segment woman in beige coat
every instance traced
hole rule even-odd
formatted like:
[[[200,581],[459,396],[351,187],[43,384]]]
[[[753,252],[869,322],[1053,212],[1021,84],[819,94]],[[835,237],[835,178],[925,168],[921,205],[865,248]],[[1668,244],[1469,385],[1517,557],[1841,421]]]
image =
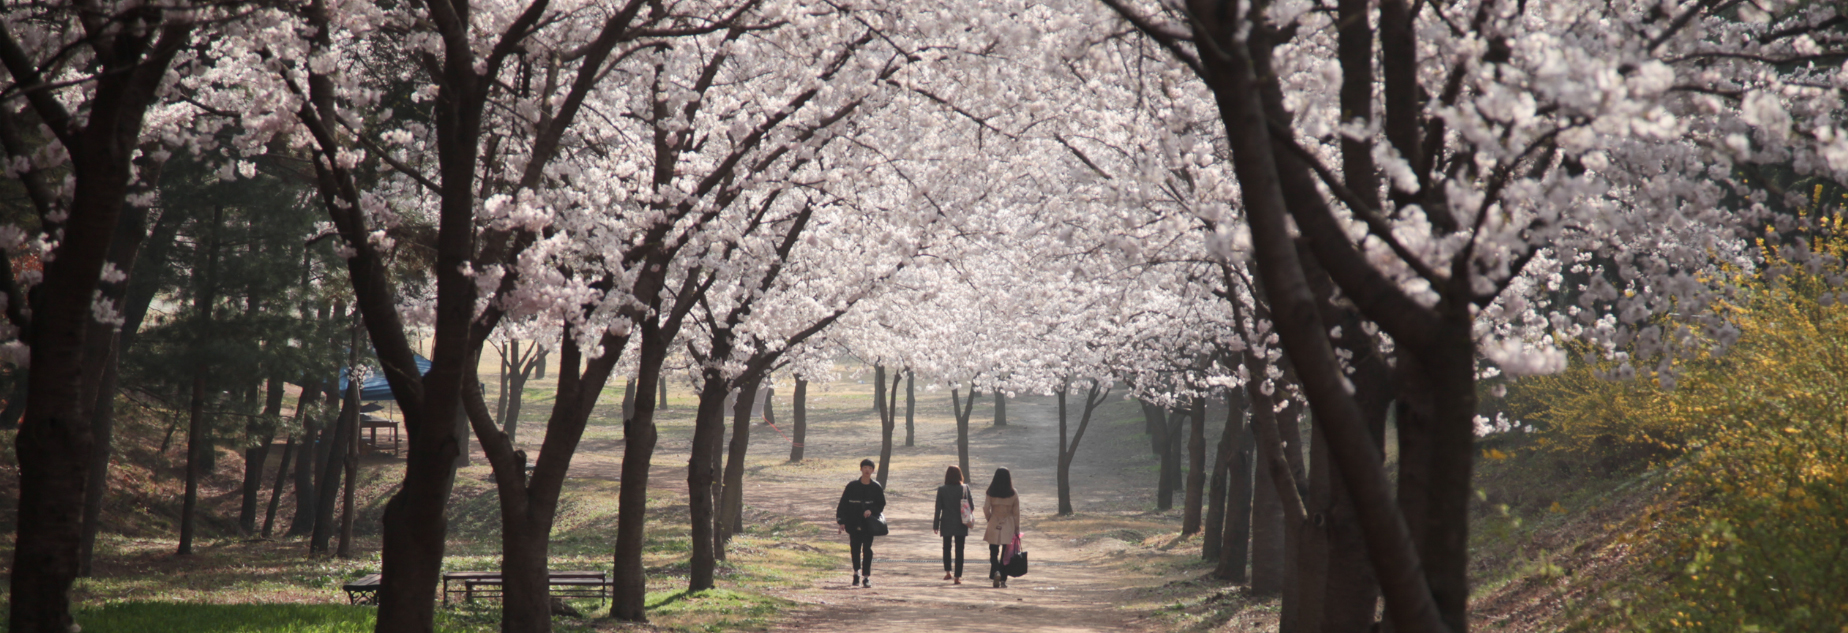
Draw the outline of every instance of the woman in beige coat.
[[[1003,547],[1012,543],[1015,536],[1019,533],[1021,506],[1019,497],[1012,485],[1010,471],[1005,468],[998,468],[995,473],[987,490],[983,509],[986,525],[984,540],[989,544],[990,578],[996,588],[1006,588],[1006,576],[1001,572]]]

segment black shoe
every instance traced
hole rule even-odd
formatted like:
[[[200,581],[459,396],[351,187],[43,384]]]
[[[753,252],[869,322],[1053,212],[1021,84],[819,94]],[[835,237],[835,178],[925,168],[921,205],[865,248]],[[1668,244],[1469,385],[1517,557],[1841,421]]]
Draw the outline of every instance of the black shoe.
[[[871,583],[870,576],[869,576],[862,580],[862,587],[867,588],[871,588]]]
[[[860,576],[856,575],[852,578],[851,586],[857,587],[861,585],[861,580]]]

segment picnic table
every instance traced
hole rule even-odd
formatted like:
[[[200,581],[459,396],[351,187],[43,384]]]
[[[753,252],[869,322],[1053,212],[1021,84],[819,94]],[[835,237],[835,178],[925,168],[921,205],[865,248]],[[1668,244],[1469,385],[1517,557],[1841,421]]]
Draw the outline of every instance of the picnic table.
[[[382,428],[388,429],[392,445],[392,452],[395,456],[399,450],[398,425],[396,421],[366,414],[362,414],[360,421],[360,431],[365,432],[370,431],[370,439],[368,443],[372,450],[376,451],[380,450],[377,431]]]
[[[348,593],[350,604],[359,605],[378,605],[378,593],[382,575],[377,573],[364,576],[356,580],[346,583],[342,588]]]
[[[608,599],[612,584],[607,573],[602,571],[550,571],[548,580],[553,596],[566,597],[595,597],[604,600]],[[443,577],[443,602],[447,604],[452,593],[462,594],[463,600],[471,602],[478,595],[484,597],[500,597],[505,582],[501,571],[467,571],[463,572],[444,572]],[[456,588],[451,586],[452,581],[456,583]]]

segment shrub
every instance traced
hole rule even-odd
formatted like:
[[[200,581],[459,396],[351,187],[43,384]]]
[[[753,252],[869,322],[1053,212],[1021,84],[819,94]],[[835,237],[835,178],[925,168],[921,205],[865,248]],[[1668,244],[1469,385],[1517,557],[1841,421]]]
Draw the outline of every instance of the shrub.
[[[1761,272],[1737,275],[1743,290],[1712,310],[1738,329],[1739,338],[1731,348],[1678,361],[1679,384],[1671,391],[1650,380],[1609,382],[1598,379],[1599,367],[1579,366],[1558,376],[1527,380],[1513,387],[1511,406],[1540,425],[1539,451],[1582,457],[1645,456],[1669,471],[1669,493],[1656,509],[1662,518],[1632,536],[1654,558],[1648,580],[1632,582],[1630,607],[1613,611],[1599,623],[1616,629],[1676,631],[1848,631],[1848,481],[1848,305],[1836,299],[1833,283],[1845,272],[1839,256],[1848,248],[1839,216],[1820,223],[1827,233],[1812,234],[1814,249],[1832,257],[1830,266],[1798,265],[1770,248]]]

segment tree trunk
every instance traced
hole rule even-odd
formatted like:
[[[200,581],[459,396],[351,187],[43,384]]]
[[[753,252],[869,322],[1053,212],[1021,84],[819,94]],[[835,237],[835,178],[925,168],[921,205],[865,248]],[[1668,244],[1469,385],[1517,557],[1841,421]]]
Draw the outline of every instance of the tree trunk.
[[[1056,458],[1056,474],[1057,510],[1059,516],[1068,516],[1074,513],[1071,501],[1070,478],[1070,466],[1067,425],[1068,421],[1068,409],[1067,396],[1070,389],[1069,381],[1062,383],[1056,393],[1058,442]]]
[[[95,540],[100,528],[103,503],[109,489],[108,472],[113,449],[115,397],[119,386],[119,358],[120,348],[118,344],[105,368],[92,418],[93,442],[83,509],[80,541],[79,576],[87,577],[91,575]]]
[[[808,382],[805,378],[797,378],[792,399],[792,421],[790,462],[799,462],[803,461],[807,427],[806,412],[806,402]]]
[[[343,462],[344,470],[344,482],[341,506],[339,533],[339,542],[334,555],[339,558],[351,558],[355,516],[355,499],[360,451],[359,426],[360,412],[359,388],[349,389],[348,398],[352,413],[344,418],[344,430],[348,438]]]
[[[315,500],[319,498],[315,491],[316,466],[323,457],[320,448],[325,442],[326,433],[318,430],[319,424],[316,414],[304,408],[317,397],[324,397],[328,395],[319,384],[311,381],[309,386],[304,386],[302,399],[298,401],[298,417],[301,421],[302,432],[294,476],[294,492],[295,508],[290,527],[285,536],[292,537],[310,535],[313,529]]]
[[[662,381],[661,370],[670,340],[663,341],[660,327],[652,320],[644,320],[640,329],[642,339],[638,352],[636,400],[633,414],[624,421],[624,450],[620,483],[618,525],[614,559],[611,618],[631,622],[645,622],[646,579],[642,556],[645,543],[646,509],[650,462],[658,437],[654,420],[658,400],[650,397]],[[798,381],[797,402],[801,401],[805,383]]]
[[[1172,509],[1174,493],[1182,486],[1181,463],[1182,431],[1186,418],[1173,412],[1164,412],[1164,420],[1160,437],[1161,445],[1157,508],[1164,511]]]
[[[79,560],[79,576],[89,577],[92,566],[95,540],[100,527],[103,504],[109,490],[108,474],[113,453],[115,400],[118,392],[120,357],[134,341],[159,285],[148,279],[155,276],[143,262],[164,264],[181,224],[182,213],[162,213],[151,233],[146,228],[148,209],[132,205],[125,209],[110,248],[110,259],[130,278],[114,285],[104,281],[99,284],[104,297],[122,302],[124,321],[119,329],[105,332],[109,344],[102,358],[102,366],[92,409],[93,444],[83,510]],[[4,412],[0,412],[0,428],[14,428],[19,415],[24,409],[27,380],[21,379]],[[158,182],[162,163],[153,163],[142,170],[142,189]],[[86,337],[86,349],[93,341]]]
[[[1249,577],[1247,571],[1253,544],[1253,495],[1255,479],[1253,469],[1254,442],[1248,424],[1241,422],[1228,428],[1226,432],[1237,435],[1235,448],[1228,461],[1227,514],[1219,560],[1214,576],[1220,579],[1235,582],[1245,582]]]
[[[658,389],[657,410],[666,410],[667,406],[668,391],[666,378],[664,376],[658,383]]]
[[[335,522],[335,508],[342,491],[340,483],[349,446],[353,442],[348,431],[356,425],[349,423],[349,418],[357,418],[358,393],[360,388],[359,380],[349,380],[340,411],[331,428],[331,436],[326,443],[328,447],[327,455],[320,469],[321,475],[317,477],[315,515],[310,544],[310,553],[328,554],[330,542],[338,527]]]
[[[533,371],[533,365],[529,364],[522,367],[515,368],[515,372],[508,379],[510,392],[508,396],[504,417],[500,418],[510,441],[517,444],[517,434],[519,427],[523,398],[524,387],[528,380],[529,372]]]
[[[266,516],[262,536],[269,539],[275,518],[278,512],[284,480],[290,476],[291,457],[297,464],[296,479],[298,504],[303,497],[300,492],[304,471],[300,465],[313,460],[309,456],[313,444],[312,435],[312,416],[307,414],[311,403],[319,394],[319,385],[311,380],[302,385],[294,413],[296,424],[302,431],[290,435],[289,440],[292,450],[286,446],[283,461],[279,467]]]
[[[1163,450],[1166,428],[1166,411],[1159,406],[1145,400],[1139,400],[1143,414],[1144,424],[1144,434],[1149,436],[1152,453],[1159,456]]]
[[[969,426],[970,418],[976,398],[976,394],[972,388],[966,403],[961,403],[956,389],[952,388],[952,403],[957,425],[957,447],[960,466],[966,477],[973,481],[973,477],[970,465],[969,448]]]
[[[992,426],[999,427],[1003,427],[1007,426],[1006,406],[1007,399],[1006,394],[1003,390],[997,389],[994,394],[995,398],[994,415]]]
[[[1185,482],[1182,536],[1189,536],[1200,532],[1202,525],[1202,505],[1204,497],[1206,480],[1206,450],[1205,425],[1206,399],[1197,395],[1193,400],[1190,416],[1188,442],[1188,467]]]
[[[296,451],[296,437],[292,433],[287,440],[280,459],[279,467],[265,515],[263,526],[260,533],[260,538],[267,539],[271,538],[274,524],[279,508],[285,481],[289,473],[289,467]]]
[[[508,383],[509,377],[518,361],[518,340],[513,340],[502,346],[497,346],[498,358],[497,394],[495,401],[495,419],[505,425],[507,400]]]
[[[717,369],[708,369],[700,393],[692,448],[688,469],[688,488],[692,546],[689,581],[689,591],[700,591],[713,588],[716,563],[715,514],[713,490],[717,477],[715,463],[724,433],[724,408],[728,393],[727,383]]]
[[[566,474],[594,406],[627,343],[626,337],[605,333],[596,348],[604,353],[585,362],[569,328],[565,328],[557,392],[540,451],[529,478],[526,474],[527,456],[514,445],[510,435],[498,428],[479,392],[465,394],[463,406],[494,473],[502,520],[502,569],[505,582],[502,603],[502,631],[509,633],[548,633],[551,629],[551,601],[547,576],[550,536]],[[523,376],[534,369],[530,358],[517,369]],[[466,369],[465,383],[476,376]]]
[[[1284,587],[1284,514],[1270,470],[1260,465],[1255,465],[1254,490],[1250,532],[1251,554],[1251,589],[1254,594],[1268,596],[1280,594]]]
[[[724,548],[734,534],[742,529],[742,488],[744,461],[748,452],[752,412],[761,383],[761,377],[748,380],[741,385],[733,412],[733,429],[723,473],[723,485],[715,547],[715,557],[719,560],[725,560]]]
[[[625,386],[623,398],[621,405],[621,415],[623,420],[627,420],[633,417],[634,413],[635,383],[635,379],[631,377],[625,380]]]
[[[195,365],[189,404],[189,417],[185,489],[183,501],[178,549],[177,554],[182,556],[191,555],[195,529],[198,486],[202,468],[200,453],[204,450],[210,450],[204,439],[206,424],[204,410],[206,396],[205,379],[207,368],[203,362]]]
[[[915,446],[915,410],[916,406],[915,391],[915,372],[907,368],[906,372],[906,398],[905,447],[911,447]]]
[[[1226,506],[1229,496],[1227,490],[1232,453],[1236,448],[1236,416],[1239,408],[1234,405],[1233,398],[1228,397],[1226,422],[1214,452],[1210,481],[1206,494],[1206,512],[1203,525],[1202,556],[1203,560],[1218,561],[1224,542]]]
[[[204,465],[213,450],[209,437],[209,429],[204,417],[206,378],[209,368],[206,360],[200,359],[195,364],[190,404],[187,449],[186,480],[178,551],[178,555],[190,555],[195,530],[198,480],[204,473]],[[217,287],[216,266],[218,259],[218,227],[222,226],[223,206],[216,206],[210,225],[205,228],[206,237],[201,247],[205,252],[195,257],[203,263],[194,272],[192,351],[196,354],[204,353],[207,326],[212,322],[212,314]]]
[[[267,382],[265,405],[259,417],[251,419],[246,425],[246,440],[252,444],[245,449],[245,472],[239,518],[240,529],[245,536],[257,534],[256,515],[260,497],[264,467],[275,433],[274,422],[279,414],[284,393],[282,380],[272,377]]]
[[[42,281],[27,298],[8,292],[10,305],[31,308],[31,327],[25,330],[29,350],[26,406],[14,447],[19,466],[19,493],[11,577],[9,628],[13,633],[66,633],[73,628],[69,591],[80,568],[83,505],[94,437],[89,412],[93,403],[83,403],[85,331],[113,235],[131,183],[131,158],[142,131],[143,118],[175,55],[190,42],[192,22],[182,20],[122,33],[96,52],[94,94],[79,119],[55,98],[26,99],[39,120],[56,122],[70,156],[68,176],[74,185],[57,246],[45,257]],[[31,93],[50,86],[16,63],[35,64],[10,56],[6,63],[18,86]],[[43,193],[43,181],[28,172],[18,179]]]
[[[1076,453],[1095,411],[1109,397],[1109,391],[1099,393],[1100,383],[1093,379],[1084,396],[1084,402],[1079,423],[1068,444],[1066,433],[1067,413],[1066,395],[1069,390],[1069,382],[1062,385],[1058,393],[1059,401],[1059,421],[1060,451],[1058,457],[1058,469],[1059,515],[1070,515],[1074,513],[1074,507],[1071,501],[1070,468],[1075,458]]]
[[[880,484],[885,488],[890,489],[889,469],[894,443],[897,393],[901,378],[898,373],[894,371],[886,400],[888,405],[881,419],[881,447],[877,470],[877,477]],[[882,383],[881,388],[886,388]]]
[[[885,382],[886,372],[885,367],[881,364],[875,364],[875,378],[874,382],[875,388],[873,396],[875,412],[883,421],[887,408],[885,389]]]

